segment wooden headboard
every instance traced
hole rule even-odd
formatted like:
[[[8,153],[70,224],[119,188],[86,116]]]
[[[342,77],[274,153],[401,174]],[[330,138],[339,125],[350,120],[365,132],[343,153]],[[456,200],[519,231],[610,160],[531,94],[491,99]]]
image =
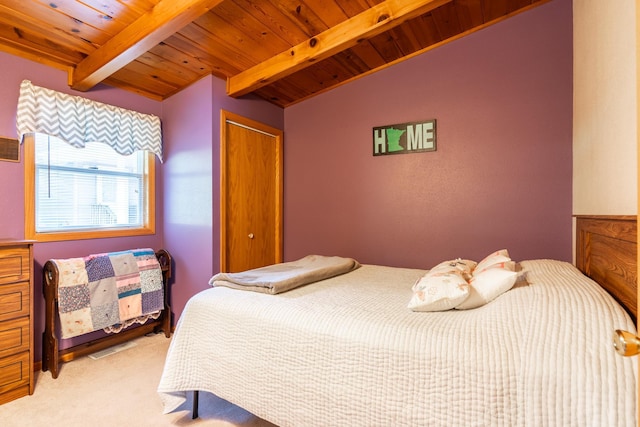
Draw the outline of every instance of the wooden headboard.
[[[576,266],[585,274],[597,282],[613,296],[621,305],[625,307],[635,322],[637,318],[637,225],[636,216],[576,216]]]

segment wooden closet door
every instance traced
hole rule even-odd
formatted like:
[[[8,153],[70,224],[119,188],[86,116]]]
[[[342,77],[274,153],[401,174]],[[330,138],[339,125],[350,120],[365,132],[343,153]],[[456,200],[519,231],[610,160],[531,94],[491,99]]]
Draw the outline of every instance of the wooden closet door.
[[[282,132],[264,125],[223,111],[223,132],[221,156],[221,271],[236,272],[282,262]]]

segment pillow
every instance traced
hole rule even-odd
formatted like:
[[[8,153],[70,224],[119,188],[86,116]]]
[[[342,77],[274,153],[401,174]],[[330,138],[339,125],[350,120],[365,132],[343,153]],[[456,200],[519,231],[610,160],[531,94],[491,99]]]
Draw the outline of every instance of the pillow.
[[[507,250],[503,249],[495,252],[489,255],[477,264],[474,270],[474,273],[479,273],[498,264],[509,262],[511,261]],[[510,269],[512,272],[515,268],[515,262]]]
[[[500,268],[505,269],[509,271],[516,271],[516,261],[506,260],[504,261],[497,262],[489,266],[474,270],[473,273],[475,275],[479,274],[489,269],[496,268]]]
[[[519,274],[506,268],[494,267],[483,270],[477,274],[474,270],[473,276],[469,282],[469,296],[454,308],[458,309],[473,309],[489,303],[503,293],[512,288]]]
[[[452,272],[428,273],[418,280],[413,287],[413,295],[408,305],[411,310],[424,312],[435,311],[442,311],[452,309],[465,300],[469,295],[469,283],[464,279],[459,271],[450,271]]]
[[[476,267],[477,263],[471,260],[464,260],[459,258],[457,259],[443,262],[437,265],[428,271],[428,275],[445,272],[462,272],[462,277],[468,280],[470,278],[473,271]]]

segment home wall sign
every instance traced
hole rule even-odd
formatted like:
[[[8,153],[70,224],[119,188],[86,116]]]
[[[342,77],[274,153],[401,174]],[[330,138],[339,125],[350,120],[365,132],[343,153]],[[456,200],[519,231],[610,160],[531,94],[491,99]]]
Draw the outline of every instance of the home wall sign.
[[[433,151],[436,151],[436,119],[424,121],[390,125],[377,127],[373,127],[373,156],[379,156],[393,154],[404,154]]]

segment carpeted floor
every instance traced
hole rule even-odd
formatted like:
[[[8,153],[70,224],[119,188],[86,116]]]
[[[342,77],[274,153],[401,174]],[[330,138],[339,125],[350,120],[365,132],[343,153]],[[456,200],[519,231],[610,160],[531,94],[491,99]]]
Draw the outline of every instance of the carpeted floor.
[[[58,379],[52,379],[50,372],[36,372],[36,382],[34,394],[0,406],[0,427],[66,427],[83,426],[127,427],[131,426],[142,427],[178,426],[273,427],[273,425],[209,393],[200,393],[199,419],[191,420],[191,400],[171,414],[162,414],[162,406],[156,390],[162,371],[165,357],[170,341],[161,334],[146,336],[132,341],[135,346],[96,360],[86,357],[62,365]]]

